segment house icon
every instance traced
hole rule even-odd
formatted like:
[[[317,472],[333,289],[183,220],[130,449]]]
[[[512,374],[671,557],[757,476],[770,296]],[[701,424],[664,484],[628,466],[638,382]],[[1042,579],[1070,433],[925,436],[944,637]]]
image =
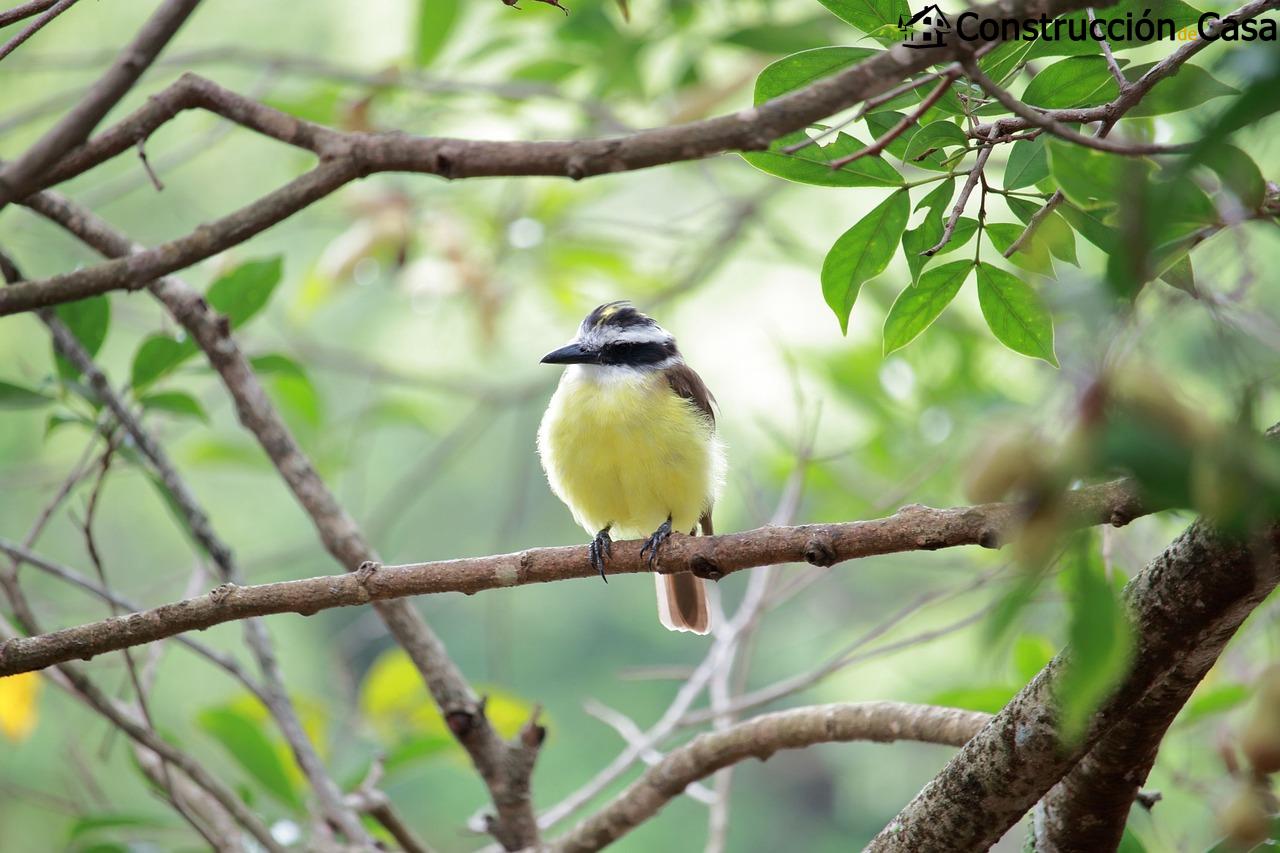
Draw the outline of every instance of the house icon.
[[[945,36],[953,30],[946,16],[937,5],[930,4],[905,21],[899,15],[898,28],[905,33],[904,44],[910,48],[927,48],[945,45]],[[916,30],[917,25],[921,28]]]

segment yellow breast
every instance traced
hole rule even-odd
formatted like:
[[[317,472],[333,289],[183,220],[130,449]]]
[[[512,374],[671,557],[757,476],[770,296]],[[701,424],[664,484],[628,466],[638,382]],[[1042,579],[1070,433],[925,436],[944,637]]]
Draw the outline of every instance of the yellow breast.
[[[612,524],[614,538],[647,537],[670,515],[674,531],[691,532],[702,513],[712,506],[721,476],[723,454],[710,421],[689,401],[674,394],[661,373],[569,367],[553,397],[539,429],[538,448],[552,490],[569,506],[577,522],[592,534]]]

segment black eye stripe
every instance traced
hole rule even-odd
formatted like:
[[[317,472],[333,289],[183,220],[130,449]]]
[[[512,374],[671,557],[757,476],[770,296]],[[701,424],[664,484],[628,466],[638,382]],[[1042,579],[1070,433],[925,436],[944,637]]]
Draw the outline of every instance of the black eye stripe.
[[[637,366],[657,364],[676,354],[677,350],[673,341],[653,341],[649,342],[618,342],[607,344],[600,349],[600,363],[607,365],[620,365]]]

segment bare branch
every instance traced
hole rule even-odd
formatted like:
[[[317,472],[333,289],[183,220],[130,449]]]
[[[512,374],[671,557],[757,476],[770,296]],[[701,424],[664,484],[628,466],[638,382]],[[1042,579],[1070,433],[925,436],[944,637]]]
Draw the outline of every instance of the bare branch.
[[[21,199],[40,187],[44,173],[73,147],[83,142],[111,108],[118,103],[195,9],[200,0],[166,0],[80,102],[23,154],[0,171],[0,209],[12,201]]]
[[[889,742],[907,740],[958,746],[967,742],[991,719],[989,714],[942,707],[891,702],[876,702],[812,706],[763,715],[720,731],[703,734],[669,754],[598,813],[588,818],[550,846],[561,853],[589,853],[612,843],[649,818],[693,782],[752,756],[763,761],[778,750],[801,748],[820,743],[858,741]]]
[[[352,571],[377,563],[377,555],[319,475],[279,415],[246,358],[231,337],[224,319],[211,309],[200,294],[178,279],[162,278],[147,286],[200,346],[234,400],[241,423],[253,433],[300,504],[309,515],[326,549],[345,570]],[[496,839],[511,850],[537,843],[537,825],[528,791],[528,779],[541,744],[541,728],[531,724],[522,735],[505,742],[498,734],[484,713],[484,705],[450,658],[443,643],[407,601],[379,601],[373,606],[420,672],[452,732],[466,750],[487,785],[497,814],[490,827]],[[55,222],[107,257],[127,257],[137,250],[132,242],[88,211],[46,191],[26,199],[25,204]],[[354,580],[362,589],[366,571],[339,580]]]
[[[941,250],[951,240],[960,217],[963,212],[974,189],[983,179],[983,172],[994,148],[994,144],[989,142],[980,149],[973,166],[947,219],[938,242],[933,246],[921,253],[926,256],[932,256]]]
[[[2,60],[55,18],[75,4],[79,0],[58,0],[53,6],[42,13],[38,17],[6,43],[0,47],[0,60]]]
[[[31,0],[0,13],[0,27],[5,27],[34,15],[39,14],[55,4],[59,0]]]
[[[243,577],[230,549],[215,533],[207,516],[161,446],[115,391],[106,377],[74,335],[51,309],[39,311],[40,318],[50,330],[56,349],[79,371],[92,392],[115,417],[132,439],[135,446],[153,467],[162,486],[196,542],[209,554],[225,583],[243,583]],[[351,841],[366,844],[374,843],[353,811],[343,806],[340,787],[328,774],[305,729],[288,693],[270,635],[260,620],[250,619],[244,625],[246,641],[263,673],[264,683],[257,693],[277,723],[294,756],[313,788],[326,814]],[[0,265],[11,285],[21,280],[21,274],[1,252]],[[89,522],[86,518],[86,537]]]
[[[151,642],[184,632],[249,617],[288,612],[310,615],[324,609],[386,601],[416,595],[456,592],[471,594],[485,590],[595,576],[584,546],[533,549],[511,554],[394,566],[366,563],[356,573],[250,586],[227,584],[205,595],[121,617],[0,644],[0,676],[39,669],[57,663]],[[945,509],[910,506],[889,517],[877,520],[790,527],[766,527],[747,532],[712,537],[673,535],[665,547],[659,571],[666,573],[688,571],[710,580],[756,566],[804,562],[822,566],[867,556],[970,545],[996,548],[1020,522],[1025,508],[1007,503]],[[1121,525],[1154,510],[1141,504],[1126,481],[1116,481],[1065,493],[1062,501],[1074,526],[1106,523]],[[637,541],[616,543],[606,572],[616,575],[651,571]]]

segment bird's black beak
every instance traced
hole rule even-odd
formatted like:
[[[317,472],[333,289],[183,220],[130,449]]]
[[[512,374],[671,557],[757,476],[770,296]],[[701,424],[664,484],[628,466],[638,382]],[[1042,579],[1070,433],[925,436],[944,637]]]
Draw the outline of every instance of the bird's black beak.
[[[571,364],[594,363],[596,359],[596,353],[586,349],[576,343],[572,343],[546,354],[541,360],[543,364]]]

